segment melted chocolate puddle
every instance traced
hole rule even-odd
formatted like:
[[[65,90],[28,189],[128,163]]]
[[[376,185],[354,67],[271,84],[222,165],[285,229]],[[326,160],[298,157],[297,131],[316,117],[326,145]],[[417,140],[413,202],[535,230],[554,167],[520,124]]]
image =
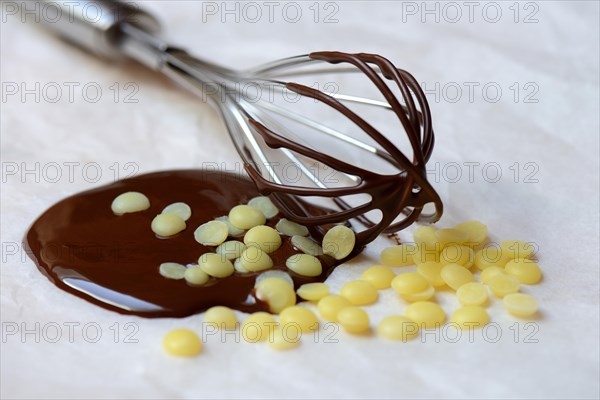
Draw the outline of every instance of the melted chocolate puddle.
[[[214,247],[203,246],[195,241],[193,232],[201,224],[228,213],[233,206],[244,203],[259,194],[253,182],[240,176],[221,172],[194,170],[181,170],[142,175],[78,194],[60,201],[49,209],[33,223],[24,241],[39,269],[59,288],[100,306],[117,312],[145,317],[183,317],[198,313],[212,306],[222,305],[248,312],[268,310],[268,305],[255,299],[251,295],[257,273],[235,274],[227,278],[211,280],[207,285],[199,287],[190,286],[183,280],[171,280],[159,275],[159,265],[164,262],[187,264],[196,263],[201,254],[214,251]],[[167,205],[179,201],[187,203],[193,209],[184,231],[171,238],[157,238],[150,228],[151,220]],[[282,236],[282,246],[271,255],[275,269],[284,270],[292,276],[296,286],[309,282],[323,281],[336,266],[359,253],[360,245],[347,259],[338,261],[328,256],[319,257],[323,266],[323,275],[313,278],[299,276],[285,267],[285,259],[298,252],[291,244],[289,237]],[[152,207],[145,211],[117,216],[111,212],[111,203],[116,196],[126,191],[139,191],[149,198]],[[323,237],[316,228],[310,228],[312,238],[320,243]],[[328,211],[310,205],[310,211],[318,215]],[[282,217],[281,213],[267,222],[272,226]]]

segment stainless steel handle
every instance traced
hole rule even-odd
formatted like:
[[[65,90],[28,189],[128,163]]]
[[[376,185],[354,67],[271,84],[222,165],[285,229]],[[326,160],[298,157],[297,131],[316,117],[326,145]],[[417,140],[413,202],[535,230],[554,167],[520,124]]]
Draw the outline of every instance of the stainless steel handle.
[[[113,0],[79,0],[73,1],[37,0],[45,9],[43,14],[47,16],[40,19],[46,27],[53,31],[66,40],[102,57],[117,58],[127,55],[155,69],[159,68],[164,50],[169,46],[155,35],[160,31],[160,25],[157,19],[137,6],[136,3]]]

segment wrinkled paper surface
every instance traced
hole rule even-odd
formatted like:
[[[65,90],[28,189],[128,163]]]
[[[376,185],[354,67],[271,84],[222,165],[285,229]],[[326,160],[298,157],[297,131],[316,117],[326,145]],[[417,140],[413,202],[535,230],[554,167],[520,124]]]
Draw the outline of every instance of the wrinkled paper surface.
[[[476,3],[470,23],[469,8],[457,2],[462,18],[453,24],[456,12],[434,1],[426,4],[440,15],[424,13],[422,2],[339,2],[321,5],[317,24],[310,2],[296,3],[303,13],[298,23],[286,22],[281,13],[286,3],[280,3],[270,23],[265,5],[261,21],[252,24],[253,14],[242,14],[239,24],[229,15],[222,24],[220,12],[207,14],[202,2],[163,2],[142,4],[161,18],[168,38],[196,54],[234,67],[247,67],[278,58],[323,49],[382,53],[426,84],[434,119],[436,146],[430,165],[432,181],[444,199],[445,211],[441,227],[476,218],[488,224],[492,240],[518,238],[539,244],[543,283],[522,289],[538,297],[542,316],[531,323],[508,316],[495,298],[488,308],[494,327],[457,338],[455,330],[432,332],[408,343],[394,343],[371,337],[355,337],[327,326],[317,338],[306,337],[298,350],[278,354],[263,345],[247,345],[234,335],[206,334],[202,356],[187,360],[168,357],[161,349],[161,339],[169,329],[182,326],[202,331],[202,317],[151,320],[115,314],[54,288],[25,255],[19,244],[29,225],[48,207],[66,196],[136,173],[178,168],[198,168],[213,163],[240,170],[238,159],[215,110],[139,65],[103,62],[60,41],[40,28],[22,23],[3,6],[1,57],[3,92],[1,123],[2,171],[2,396],[8,398],[181,398],[265,397],[270,398],[383,398],[450,397],[553,398],[598,396],[598,78],[598,4],[594,2],[548,2],[520,3],[517,17],[511,3],[498,3],[502,13],[499,22],[485,21],[497,18],[485,3]],[[381,237],[356,259],[338,268],[327,281],[334,292],[378,260],[379,251],[393,242]],[[377,304],[367,307],[374,327],[385,315],[400,313],[406,305],[390,291],[383,291]],[[436,296],[449,315],[458,305],[454,296],[445,291]],[[62,97],[54,103],[56,87],[62,88]],[[409,241],[413,227],[399,235]],[[337,22],[323,23],[331,12]],[[103,91],[95,103],[94,89]],[[503,91],[497,102],[494,89]]]

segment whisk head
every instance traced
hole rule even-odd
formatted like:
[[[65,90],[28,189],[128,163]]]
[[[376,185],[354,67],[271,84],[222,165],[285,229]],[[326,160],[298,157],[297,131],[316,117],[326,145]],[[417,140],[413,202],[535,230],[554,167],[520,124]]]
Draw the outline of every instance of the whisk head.
[[[272,194],[289,219],[308,225],[323,225],[344,223],[356,218],[365,228],[357,233],[357,241],[364,245],[383,233],[397,232],[416,221],[435,222],[440,218],[443,210],[441,199],[427,180],[426,164],[433,150],[434,140],[430,110],[424,94],[415,78],[408,72],[394,66],[389,60],[377,54],[332,52],[315,52],[308,55],[280,60],[249,71],[238,72],[207,64],[195,59],[184,59],[181,68],[192,66],[192,74],[203,82],[209,81],[218,85],[212,96],[223,114],[228,130],[250,176],[263,194]],[[315,215],[308,204],[330,198],[339,208],[323,215]],[[353,93],[345,88],[359,76],[369,84],[360,86],[361,94]],[[425,207],[431,205],[434,211],[424,212]],[[364,96],[363,91],[371,91],[370,97]]]

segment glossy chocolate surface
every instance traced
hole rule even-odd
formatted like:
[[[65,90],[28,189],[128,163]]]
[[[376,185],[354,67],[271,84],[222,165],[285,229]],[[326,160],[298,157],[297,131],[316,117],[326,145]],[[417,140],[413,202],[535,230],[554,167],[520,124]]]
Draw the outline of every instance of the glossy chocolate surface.
[[[25,243],[39,268],[56,286],[95,304],[122,313],[150,317],[181,317],[198,313],[214,305],[222,305],[248,312],[268,309],[268,305],[255,299],[252,294],[257,273],[236,274],[222,279],[214,279],[204,286],[194,287],[181,280],[167,279],[159,274],[159,265],[164,262],[177,262],[185,265],[196,263],[201,254],[214,251],[214,247],[204,246],[195,241],[193,232],[201,224],[228,213],[233,206],[245,203],[259,194],[253,182],[238,175],[212,171],[182,170],[147,174],[120,181],[64,199],[50,208],[34,222],[26,236]],[[189,204],[193,211],[185,230],[171,238],[158,238],[150,228],[151,221],[166,205],[180,201]],[[302,283],[324,281],[334,267],[346,260],[337,261],[327,255],[319,257],[323,266],[323,274],[315,278],[305,278],[286,269],[285,261],[289,256],[299,252],[291,245],[289,237],[282,236],[283,242],[281,248],[271,254],[276,269],[285,270],[293,277],[297,288]],[[111,203],[116,196],[126,191],[137,191],[145,194],[150,200],[151,207],[145,211],[117,216],[111,210]],[[310,231],[313,238],[320,243],[322,239],[319,229],[312,227]],[[306,205],[314,215],[324,214],[325,210]],[[272,226],[282,217],[281,213],[267,222]],[[357,247],[349,259],[359,252],[361,246]]]

